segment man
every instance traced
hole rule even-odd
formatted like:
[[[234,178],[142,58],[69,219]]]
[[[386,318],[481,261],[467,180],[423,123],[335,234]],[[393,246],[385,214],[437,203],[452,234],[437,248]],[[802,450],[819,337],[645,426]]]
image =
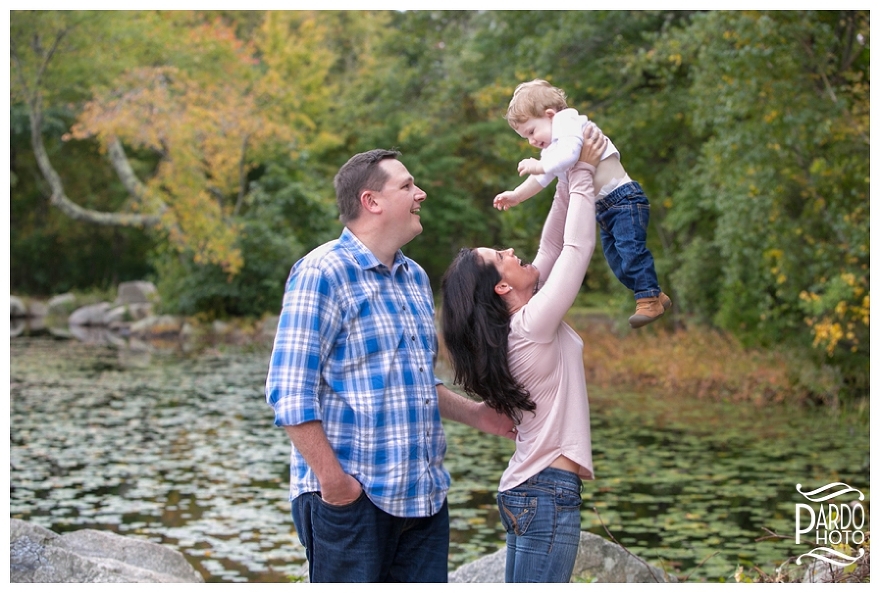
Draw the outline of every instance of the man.
[[[404,256],[400,249],[421,232],[420,209],[426,197],[395,152],[378,149],[353,156],[339,171],[334,180],[341,219],[345,226],[340,238],[317,248],[293,265],[287,284],[266,384],[267,401],[275,410],[275,424],[284,427],[292,442],[290,498],[294,523],[308,558],[310,582],[446,582],[449,527],[446,493],[451,479],[442,464],[446,448],[440,415],[500,436],[513,437],[513,420],[451,391],[434,378],[433,361],[437,350],[432,293],[426,273],[416,262]]]

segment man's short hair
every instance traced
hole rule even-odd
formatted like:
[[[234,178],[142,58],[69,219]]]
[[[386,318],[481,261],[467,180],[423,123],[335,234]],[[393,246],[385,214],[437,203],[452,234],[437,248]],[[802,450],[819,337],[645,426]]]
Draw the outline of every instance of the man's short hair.
[[[334,178],[334,184],[341,221],[345,224],[359,217],[361,210],[360,195],[364,190],[378,191],[382,190],[388,178],[388,174],[378,165],[383,159],[396,159],[401,155],[397,150],[374,149],[353,156],[341,167]]]

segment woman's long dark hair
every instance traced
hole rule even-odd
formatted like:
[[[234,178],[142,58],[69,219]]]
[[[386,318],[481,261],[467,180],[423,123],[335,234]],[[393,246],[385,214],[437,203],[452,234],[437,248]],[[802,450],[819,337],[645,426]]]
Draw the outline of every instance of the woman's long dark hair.
[[[510,417],[519,425],[523,411],[534,411],[536,406],[527,389],[511,375],[508,363],[508,343],[510,315],[506,302],[494,291],[501,277],[495,266],[483,262],[473,249],[463,248],[444,274],[441,285],[443,299],[441,321],[443,338],[453,366],[455,384],[460,385],[468,395],[480,398],[491,408]]]

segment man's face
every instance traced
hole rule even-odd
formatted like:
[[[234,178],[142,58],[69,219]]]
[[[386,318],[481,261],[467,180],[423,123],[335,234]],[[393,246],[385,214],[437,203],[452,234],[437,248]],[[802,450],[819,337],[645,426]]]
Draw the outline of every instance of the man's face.
[[[525,122],[514,127],[514,129],[522,138],[527,139],[532,146],[542,150],[550,144],[552,137],[552,119],[556,112],[551,109],[545,110],[545,115],[539,118],[531,118]]]
[[[421,203],[426,199],[426,193],[416,186],[412,176],[401,162],[395,159],[384,159],[378,164],[389,176],[382,190],[374,194],[389,219],[389,226],[395,234],[400,233],[401,240],[405,243],[421,233],[420,210]]]

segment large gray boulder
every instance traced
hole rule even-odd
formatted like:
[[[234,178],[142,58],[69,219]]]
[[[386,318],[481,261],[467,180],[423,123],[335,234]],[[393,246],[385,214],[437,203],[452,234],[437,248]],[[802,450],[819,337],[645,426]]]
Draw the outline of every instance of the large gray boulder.
[[[581,531],[579,548],[571,581],[591,581],[609,583],[638,583],[673,582],[677,579],[662,570],[633,555],[621,546],[589,532]],[[462,566],[449,574],[449,583],[503,583],[506,559],[506,547],[494,553]]]
[[[203,583],[204,579],[186,560],[180,552],[159,544],[107,532],[85,529],[60,535],[37,525],[16,519],[10,519],[10,582],[19,583]]]
[[[77,309],[69,316],[68,321],[69,325],[74,326],[105,326],[105,316],[111,307],[110,303],[104,302],[95,304],[86,305]]]
[[[47,304],[48,310],[48,314],[53,316],[66,317],[70,315],[77,307],[77,301],[76,296],[72,293],[68,292],[51,297]]]
[[[158,297],[157,288],[153,283],[146,281],[131,281],[129,282],[123,282],[118,285],[116,303],[127,305],[135,303],[150,303]]]

